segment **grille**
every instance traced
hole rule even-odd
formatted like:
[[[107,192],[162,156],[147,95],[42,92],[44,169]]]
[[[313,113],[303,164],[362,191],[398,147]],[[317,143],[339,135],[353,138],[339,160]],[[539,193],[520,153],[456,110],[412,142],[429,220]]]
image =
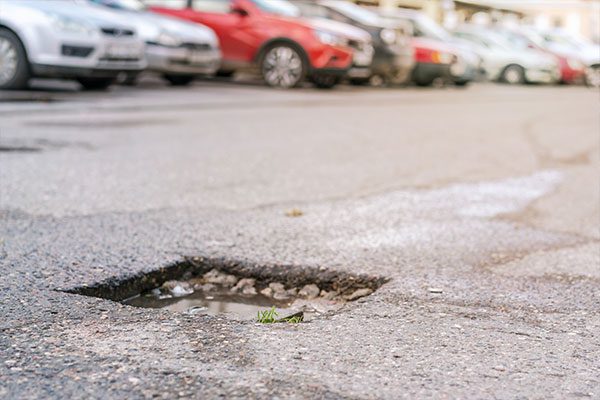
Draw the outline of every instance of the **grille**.
[[[81,46],[62,45],[61,51],[63,55],[71,57],[75,57],[84,58],[90,55],[94,49],[93,47]]]
[[[100,29],[105,35],[117,37],[127,36],[131,36],[135,35],[133,30],[117,28],[108,27],[104,27]]]
[[[181,46],[188,49],[193,50],[211,50],[212,46],[210,44],[206,43],[183,43]]]

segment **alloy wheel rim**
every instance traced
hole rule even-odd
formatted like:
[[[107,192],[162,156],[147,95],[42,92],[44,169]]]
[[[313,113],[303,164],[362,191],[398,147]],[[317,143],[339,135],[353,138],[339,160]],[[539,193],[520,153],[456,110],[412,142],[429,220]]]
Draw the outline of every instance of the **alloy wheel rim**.
[[[263,66],[263,71],[265,80],[269,85],[287,88],[295,86],[301,78],[303,70],[302,60],[297,52],[291,48],[282,46],[271,49],[266,55]]]
[[[17,69],[18,64],[17,53],[15,46],[6,38],[0,38],[0,84],[4,84],[8,82],[15,76]]]
[[[521,75],[520,70],[514,67],[512,67],[507,70],[505,74],[505,78],[508,83],[513,84],[519,83],[521,79]]]
[[[600,87],[600,67],[597,67],[593,68],[589,68],[587,72],[587,78],[589,86],[596,88]]]

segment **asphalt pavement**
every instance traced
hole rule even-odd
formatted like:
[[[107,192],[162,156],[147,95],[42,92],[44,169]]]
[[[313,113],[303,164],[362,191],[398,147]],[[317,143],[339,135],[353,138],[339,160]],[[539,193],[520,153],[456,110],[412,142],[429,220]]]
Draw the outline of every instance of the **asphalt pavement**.
[[[0,398],[314,398],[337,399],[461,398],[538,399],[600,398],[600,127],[597,92],[585,87],[477,84],[465,89],[370,88],[343,86],[329,92],[307,88],[281,92],[254,84],[200,81],[190,88],[171,88],[150,80],[138,88],[116,87],[107,93],[81,93],[70,85],[42,86],[31,92],[0,92]],[[288,271],[305,268],[380,276],[390,280],[372,295],[346,305],[339,313],[304,323],[267,325],[216,317],[138,308],[62,291],[160,269],[189,256],[217,258]]]

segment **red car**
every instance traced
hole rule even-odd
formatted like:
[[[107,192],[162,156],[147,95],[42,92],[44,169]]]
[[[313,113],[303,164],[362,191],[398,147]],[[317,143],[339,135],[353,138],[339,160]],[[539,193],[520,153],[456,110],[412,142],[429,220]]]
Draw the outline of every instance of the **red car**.
[[[412,72],[412,81],[421,86],[430,86],[436,79],[440,78],[443,80],[451,80],[452,76],[451,68],[457,62],[457,56],[451,52],[450,47],[441,42],[426,38],[418,37],[413,37],[411,41],[414,51],[416,64]]]
[[[257,66],[265,82],[270,86],[288,88],[296,86],[307,78],[320,87],[333,87],[351,67],[353,62],[353,49],[347,45],[348,41],[334,32],[325,31],[322,27],[311,26],[310,21],[298,18],[299,10],[287,0],[198,0],[172,1],[150,0],[149,5],[161,4],[150,8],[152,11],[200,23],[213,29],[219,38],[223,59],[220,75],[231,75],[238,70]]]

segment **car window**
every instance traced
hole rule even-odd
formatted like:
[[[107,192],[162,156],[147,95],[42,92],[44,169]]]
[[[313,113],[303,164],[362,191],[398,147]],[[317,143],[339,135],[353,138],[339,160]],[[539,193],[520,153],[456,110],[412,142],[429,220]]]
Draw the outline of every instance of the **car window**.
[[[327,18],[329,17],[328,9],[317,4],[306,3],[302,2],[294,3],[299,8],[302,15],[306,17]]]
[[[104,5],[112,8],[128,10],[133,11],[141,11],[145,10],[147,6],[140,0],[90,0],[94,3]]]
[[[149,7],[161,7],[173,9],[182,9],[187,7],[187,0],[143,0],[144,4]]]
[[[377,26],[381,21],[378,15],[371,11],[365,8],[349,2],[345,1],[332,1],[327,3],[328,6],[339,13],[362,24],[366,25]]]
[[[197,11],[203,12],[216,13],[230,13],[231,9],[231,5],[232,5],[230,0],[194,0],[192,3],[192,8]]]
[[[300,10],[293,4],[286,0],[252,0],[255,5],[264,12],[279,15],[281,16],[296,17],[300,15]]]

